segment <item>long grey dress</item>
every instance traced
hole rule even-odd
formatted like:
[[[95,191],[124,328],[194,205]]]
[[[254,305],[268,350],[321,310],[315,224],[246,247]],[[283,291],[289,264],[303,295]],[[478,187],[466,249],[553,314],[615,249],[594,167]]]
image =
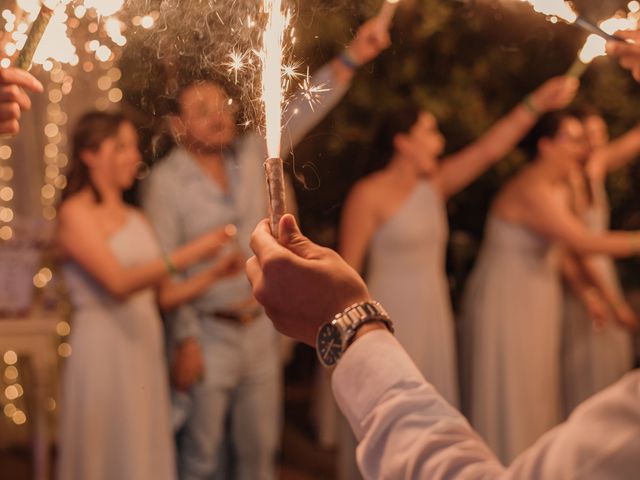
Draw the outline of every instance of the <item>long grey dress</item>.
[[[462,351],[464,411],[473,425],[484,438],[503,463],[508,464],[518,455],[560,420],[560,306],[561,296],[557,257],[552,244],[544,238],[525,228],[507,223],[494,215],[490,215],[483,245],[465,292],[462,319]]]
[[[448,402],[458,405],[458,396],[454,325],[448,284],[445,272],[446,250],[448,235],[448,226],[444,201],[428,181],[420,181],[403,205],[375,234],[370,245],[367,281],[371,295],[383,305],[395,322],[396,336],[429,382],[433,384]]]
[[[591,319],[583,304],[567,287],[564,296],[563,371],[564,413],[568,416],[576,406],[594,394],[614,383],[633,368],[633,350],[631,334],[612,321],[601,331],[596,332],[592,327]],[[585,223],[591,231],[600,233],[608,230],[610,221],[609,205],[604,186],[601,182],[592,181],[593,204],[584,214]],[[614,264],[609,256],[594,256],[593,260],[602,277],[612,289],[623,295]]]
[[[58,479],[66,480],[174,480],[176,476],[173,440],[170,422],[169,393],[162,327],[152,289],[140,292],[121,302],[114,298],[99,285],[77,264],[70,262],[65,265],[65,273],[74,309],[71,343],[72,353],[67,364],[63,382],[62,411]],[[111,249],[122,265],[130,266],[158,258],[160,251],[150,229],[140,214],[131,212],[126,225],[109,239]]]

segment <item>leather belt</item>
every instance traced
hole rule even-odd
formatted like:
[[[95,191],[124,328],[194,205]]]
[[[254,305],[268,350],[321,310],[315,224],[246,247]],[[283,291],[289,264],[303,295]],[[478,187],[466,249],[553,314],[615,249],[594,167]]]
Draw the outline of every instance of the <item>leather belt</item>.
[[[242,325],[246,325],[250,324],[259,317],[262,313],[262,308],[256,308],[249,310],[245,311],[227,310],[215,310],[211,312],[211,317],[218,319],[240,324]]]

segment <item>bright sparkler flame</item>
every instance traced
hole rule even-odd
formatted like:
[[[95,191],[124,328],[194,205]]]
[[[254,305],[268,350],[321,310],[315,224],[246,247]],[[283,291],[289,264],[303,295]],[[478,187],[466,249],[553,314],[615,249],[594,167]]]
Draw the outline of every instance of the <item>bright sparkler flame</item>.
[[[587,39],[579,54],[579,58],[583,63],[588,64],[592,62],[595,58],[601,57],[606,55],[606,40],[600,36],[591,33]],[[621,30],[636,30],[638,26],[638,18],[631,14],[627,17],[613,17],[604,21],[599,24],[600,28],[607,33],[611,34]]]
[[[283,47],[284,34],[287,26],[287,18],[282,9],[282,0],[264,0],[264,11],[269,15],[263,37],[262,67],[262,93],[265,112],[265,118],[267,150],[269,158],[280,158],[280,150],[282,123],[282,110],[284,98],[282,77]]]
[[[124,4],[124,0],[85,0],[84,5],[87,9],[94,8],[99,15],[107,17],[113,15],[118,12],[122,9]]]
[[[65,12],[65,6],[61,5],[55,9],[55,12],[34,54],[33,63],[38,64],[43,64],[49,60],[54,60],[59,62],[74,65],[78,65],[79,59],[75,47],[68,36],[66,23],[69,18]]]
[[[525,1],[531,5],[536,12],[551,16],[556,16],[564,20],[569,23],[574,23],[577,19],[577,15],[573,10],[570,5],[563,0],[520,0]]]

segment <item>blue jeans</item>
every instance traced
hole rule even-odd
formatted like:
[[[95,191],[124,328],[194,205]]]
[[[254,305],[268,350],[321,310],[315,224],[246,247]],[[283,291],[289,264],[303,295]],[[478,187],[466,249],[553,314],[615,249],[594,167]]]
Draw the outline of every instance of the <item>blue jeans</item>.
[[[201,339],[206,371],[204,380],[189,391],[189,402],[181,401],[181,409],[188,403],[188,411],[178,447],[179,476],[181,480],[207,480],[220,477],[221,468],[222,448],[224,444],[230,446],[235,454],[233,464],[236,480],[271,480],[275,478],[275,457],[279,446],[281,427],[281,371],[279,363],[277,337],[268,319],[264,315],[251,324],[245,326],[222,320],[205,318],[201,320],[203,335]],[[230,417],[230,428],[225,430],[225,420]],[[228,431],[229,438],[224,437]]]

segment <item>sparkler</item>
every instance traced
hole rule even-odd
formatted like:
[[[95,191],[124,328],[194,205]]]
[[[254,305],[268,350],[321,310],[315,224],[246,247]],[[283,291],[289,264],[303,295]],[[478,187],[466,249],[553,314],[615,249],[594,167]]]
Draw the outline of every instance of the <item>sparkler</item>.
[[[380,21],[385,28],[389,28],[392,22],[399,4],[399,0],[385,0],[378,14],[378,17]]]
[[[607,32],[580,16],[563,0],[522,0],[532,5],[535,11],[543,14],[557,17],[563,20],[569,24],[574,25],[600,37],[606,40],[625,41]]]
[[[27,71],[31,68],[33,57],[52,18],[53,17],[55,8],[59,2],[55,2],[49,1],[42,4],[38,15],[32,26],[26,42],[17,59],[15,66],[20,69]]]
[[[572,76],[579,78],[585,73],[592,62],[596,58],[606,55],[606,40],[600,36],[595,34],[590,34],[573,64],[567,73],[568,76]],[[612,17],[600,23],[599,28],[609,34],[621,30],[635,30],[638,25],[638,17],[632,14],[625,18],[623,17]]]
[[[283,42],[287,21],[286,17],[282,11],[282,0],[264,0],[264,12],[268,14],[267,22],[263,36],[262,69],[262,92],[265,114],[265,124],[267,151],[267,159],[264,164],[269,196],[269,204],[271,229],[273,236],[278,237],[279,223],[286,210],[284,171],[281,155],[282,108],[284,99],[282,80]]]

